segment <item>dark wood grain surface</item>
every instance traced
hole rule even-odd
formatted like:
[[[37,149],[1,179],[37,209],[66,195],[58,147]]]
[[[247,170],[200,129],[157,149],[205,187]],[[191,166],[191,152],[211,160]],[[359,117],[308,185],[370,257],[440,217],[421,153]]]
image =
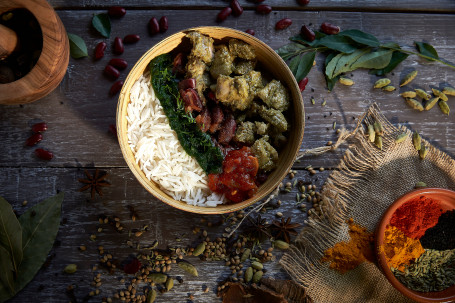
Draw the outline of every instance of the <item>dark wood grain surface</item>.
[[[241,30],[254,29],[257,37],[276,49],[288,43],[288,37],[297,34],[302,24],[318,25],[326,20],[345,29],[356,28],[373,34],[382,41],[394,41],[411,51],[414,41],[424,41],[432,44],[443,59],[455,63],[455,2],[450,0],[440,1],[312,1],[308,7],[298,6],[295,1],[266,1],[274,7],[274,12],[264,17],[254,12],[255,3],[242,1],[246,9],[240,17],[231,17],[221,24],[215,23],[215,16],[229,1],[128,1],[127,7],[131,7],[123,19],[113,20],[111,39],[103,39],[90,26],[92,16],[113,4],[125,4],[120,1],[83,1],[51,0],[68,32],[81,36],[86,42],[91,57],[77,60],[71,58],[66,76],[58,88],[42,100],[21,106],[3,106],[0,110],[0,195],[9,201],[20,214],[28,207],[60,191],[65,191],[62,223],[56,247],[52,250],[50,262],[12,302],[68,302],[69,298],[63,293],[69,284],[77,285],[76,295],[80,300],[94,288],[90,286],[93,276],[92,268],[99,260],[97,248],[100,244],[121,259],[138,251],[127,247],[128,233],[119,234],[109,226],[103,226],[103,231],[99,233],[98,215],[119,216],[128,231],[146,224],[151,228],[139,240],[144,246],[158,240],[160,249],[175,245],[184,247],[195,244],[198,236],[192,233],[193,227],[206,225],[200,220],[218,221],[222,216],[210,217],[182,212],[172,208],[151,196],[135,179],[125,164],[116,139],[109,131],[109,125],[115,123],[117,99],[107,95],[112,82],[104,76],[102,70],[112,56],[110,47],[114,37],[134,33],[143,37],[139,43],[127,46],[122,57],[130,64],[120,77],[124,79],[136,60],[147,50],[163,38],[185,28],[204,25],[221,25]],[[377,102],[385,114],[392,122],[405,124],[453,157],[455,156],[455,115],[444,116],[437,107],[428,112],[416,112],[407,106],[398,91],[390,93],[372,89],[372,85],[378,78],[363,70],[353,72],[351,78],[357,83],[351,87],[337,85],[331,94],[327,91],[322,72],[323,57],[319,56],[315,67],[309,75],[310,82],[303,94],[306,114],[306,124],[302,150],[321,146],[337,138],[333,125],[352,129],[358,118],[372,102]],[[167,293],[158,297],[157,302],[185,302],[189,299],[188,292],[195,295],[194,302],[217,302],[215,291],[218,282],[229,276],[230,270],[221,262],[202,262],[194,257],[189,257],[201,273],[198,278],[188,276],[176,267],[171,274],[184,277],[185,282]],[[438,63],[425,61],[411,55],[388,76],[396,87],[406,73],[414,68],[420,73],[411,86],[425,88],[455,85],[455,71]],[[318,157],[306,157],[296,164],[297,178],[317,184],[319,188],[341,157],[345,147]],[[109,173],[108,181],[113,185],[104,190],[104,196],[90,201],[88,192],[78,192],[81,185],[76,179],[83,177],[83,167],[92,170],[99,168]],[[55,158],[47,163],[38,159],[33,155],[34,148],[24,147],[24,142],[30,135],[30,125],[43,120],[50,126],[39,146],[53,151]],[[266,216],[271,222],[277,211],[292,216],[295,221],[303,223],[307,215],[296,208],[295,190],[278,198],[284,202],[280,208],[267,212]],[[101,294],[89,299],[93,302],[100,302],[102,297],[109,297],[125,286],[120,282],[121,274],[109,275],[103,272]],[[169,30],[164,34],[149,36],[146,25],[150,18],[164,16],[169,18]],[[92,50],[99,41],[109,42],[105,58],[95,63]],[[276,261],[267,264],[267,276],[283,278],[287,277]],[[292,26],[283,31],[275,31],[274,24],[285,16],[293,20]],[[80,269],[73,275],[62,274],[63,267],[74,262]],[[309,165],[327,168],[324,172],[312,176],[303,168]],[[139,214],[139,221],[131,222],[128,208],[131,204]],[[210,227],[209,235],[222,235],[223,227]],[[84,244],[88,249],[83,254],[77,248]],[[455,111],[455,96],[448,102]],[[91,234],[97,234],[96,242],[89,239]],[[209,286],[209,292],[203,293],[203,285]],[[315,97],[316,105],[311,104],[310,97]],[[27,207],[21,206],[24,200],[28,201]]]

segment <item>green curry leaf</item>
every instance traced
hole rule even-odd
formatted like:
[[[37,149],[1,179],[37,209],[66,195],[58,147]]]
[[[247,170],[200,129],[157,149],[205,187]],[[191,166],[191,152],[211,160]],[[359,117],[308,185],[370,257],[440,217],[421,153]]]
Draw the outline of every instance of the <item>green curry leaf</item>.
[[[111,24],[108,13],[102,13],[100,14],[95,14],[92,19],[92,24],[95,29],[103,36],[107,38],[111,37],[110,36],[111,28]]]
[[[374,36],[372,35],[356,29],[352,29],[350,30],[346,30],[339,33],[338,35],[348,37],[358,43],[367,46],[374,47],[378,47],[380,44],[379,40]]]
[[[89,56],[88,55],[87,50],[87,46],[82,38],[74,34],[68,33],[68,37],[70,45],[70,55],[75,59],[76,59]]]
[[[297,81],[298,82],[305,78],[313,66],[313,63],[315,59],[316,53],[316,51],[312,51],[314,52],[309,52],[301,56],[296,73],[294,74]]]
[[[434,59],[439,59],[439,56],[437,52],[432,45],[422,42],[416,42],[417,41],[414,42],[420,54],[430,57]],[[428,59],[426,60],[433,61],[435,60]]]

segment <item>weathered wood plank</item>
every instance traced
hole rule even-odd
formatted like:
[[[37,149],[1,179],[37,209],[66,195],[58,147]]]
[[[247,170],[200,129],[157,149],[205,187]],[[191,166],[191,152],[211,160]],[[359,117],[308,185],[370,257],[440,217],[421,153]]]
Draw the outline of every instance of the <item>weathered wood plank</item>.
[[[106,179],[113,185],[105,188],[103,197],[98,197],[92,202],[89,198],[89,192],[78,192],[81,185],[76,179],[84,177],[83,170],[78,168],[0,168],[0,195],[10,202],[19,214],[23,213],[26,209],[59,191],[65,192],[60,230],[57,239],[57,244],[51,252],[52,258],[47,266],[41,269],[33,281],[10,302],[29,302],[32,297],[34,302],[69,302],[64,293],[68,285],[75,285],[78,302],[94,288],[90,284],[97,272],[102,274],[101,294],[89,302],[100,302],[102,297],[112,296],[115,292],[126,288],[119,280],[123,277],[131,280],[119,270],[113,276],[101,268],[93,273],[91,268],[99,262],[98,246],[102,246],[117,259],[122,261],[132,254],[137,254],[138,250],[126,246],[129,231],[149,224],[150,228],[141,238],[132,237],[132,241],[140,243],[142,247],[150,245],[157,240],[161,249],[176,246],[184,247],[196,245],[199,235],[193,234],[192,229],[197,226],[207,230],[212,239],[224,233],[223,226],[209,227],[201,222],[201,218],[214,223],[223,217],[185,213],[155,199],[137,182],[131,172],[125,168],[114,168],[105,170],[111,175]],[[176,266],[170,272],[171,277],[182,276],[185,282],[181,284],[177,283],[171,292],[158,296],[157,302],[185,302],[188,298],[188,293],[195,294],[195,302],[216,302],[216,284],[228,277],[231,271],[221,261],[204,262],[195,257],[184,258],[193,263],[199,271],[199,278],[191,277]],[[283,202],[281,207],[267,212],[264,216],[271,222],[279,210],[286,216],[292,215],[293,221],[304,223],[306,215],[300,211],[295,203],[296,188],[290,193],[282,194],[278,197]],[[119,217],[121,223],[125,228],[125,232],[118,234],[110,224],[101,224],[97,221],[100,215]],[[298,172],[296,178],[315,183],[319,189],[329,172],[325,171],[318,176],[311,176],[306,172]],[[268,277],[283,278],[287,277],[277,262],[264,263]],[[73,263],[78,265],[78,270],[73,276],[62,273],[63,267]],[[139,217],[138,221],[132,222],[128,206],[133,206]],[[81,245],[86,245],[88,251],[82,252],[77,249]],[[209,293],[203,293],[203,284],[209,287]],[[89,240],[91,233],[97,236],[95,241]],[[277,258],[282,254],[277,251],[273,251]],[[24,200],[28,201],[27,206],[21,206]],[[100,232],[96,231],[100,227],[104,229]]]
[[[126,46],[126,52],[121,56],[131,64],[121,75],[122,80],[136,60],[149,48],[164,37],[183,29],[200,25],[215,25],[213,18],[217,11],[169,11],[161,12],[141,10],[131,12],[121,20],[114,20],[111,40],[103,39],[90,28],[91,16],[101,11],[73,11],[66,10],[58,12],[68,31],[80,35],[86,41],[91,57],[96,43],[104,40],[110,42],[104,58],[96,63],[92,57],[78,60],[71,59],[66,76],[58,89],[42,100],[22,106],[3,106],[0,115],[0,137],[2,141],[0,148],[0,167],[18,166],[25,167],[74,167],[92,165],[107,167],[124,167],[125,163],[115,138],[108,131],[109,124],[115,124],[116,97],[108,97],[108,91],[112,82],[103,76],[102,70],[112,56],[110,44],[115,36],[123,36],[130,33],[140,34],[142,39],[138,44]],[[335,120],[338,128],[344,126],[351,128],[357,123],[353,118],[361,115],[371,102],[377,102],[387,117],[395,122],[406,123],[453,156],[455,152],[455,116],[443,116],[437,107],[428,112],[419,113],[408,108],[397,92],[388,93],[372,89],[372,85],[377,78],[364,71],[355,71],[352,77],[357,83],[351,87],[337,86],[331,94],[327,92],[322,72],[323,56],[318,56],[317,65],[309,75],[310,81],[303,96],[307,116],[303,148],[315,148],[337,138],[332,126]],[[257,37],[275,49],[288,43],[288,37],[297,33],[301,24],[318,24],[327,20],[339,25],[344,29],[357,28],[376,35],[381,41],[395,41],[407,49],[412,49],[413,41],[425,41],[434,45],[442,58],[455,62],[455,35],[452,29],[455,24],[455,18],[447,15],[393,14],[325,12],[297,12],[286,11],[266,16],[259,16],[251,12],[246,12],[239,18],[230,18],[221,25],[244,30],[254,27]],[[426,88],[455,83],[454,70],[439,64],[425,62],[412,55],[399,66],[390,78],[396,86],[407,71],[414,68],[419,71],[419,75],[412,85]],[[51,162],[44,162],[34,157],[32,148],[23,147],[26,138],[30,135],[30,127],[35,121],[46,121],[50,126],[39,146],[54,151],[55,157]],[[168,15],[170,28],[167,33],[151,37],[147,33],[146,25],[150,17]],[[312,159],[304,159],[296,168],[311,162],[315,166],[335,166],[342,152],[336,152]],[[284,17],[291,17],[295,23],[286,30],[278,32],[273,29],[275,22]],[[317,100],[315,106],[310,103],[311,95]],[[321,107],[321,101],[326,100],[327,106]]]
[[[343,0],[333,1],[313,0],[306,6],[301,6],[294,0],[269,0],[266,4],[271,5],[276,10],[311,10],[315,11],[334,10],[363,11],[410,11],[433,12],[455,12],[455,2],[448,0],[443,0],[431,2],[427,1],[417,0],[398,1],[388,0],[379,1],[375,0]],[[155,1],[137,0],[127,2],[116,0],[106,0],[102,2],[93,0],[51,0],[50,3],[57,8],[79,8],[108,7],[114,5],[119,5],[130,8],[150,8],[159,10],[166,9],[220,9],[229,5],[229,1],[225,0],[217,0],[185,1],[183,6],[181,0],[159,0]],[[256,5],[254,1],[242,0],[238,2],[247,10],[254,9]]]

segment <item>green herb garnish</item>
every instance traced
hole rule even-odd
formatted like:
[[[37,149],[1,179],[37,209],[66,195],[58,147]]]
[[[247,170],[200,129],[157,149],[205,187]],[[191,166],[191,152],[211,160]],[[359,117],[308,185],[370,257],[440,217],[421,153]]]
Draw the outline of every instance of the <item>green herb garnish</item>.
[[[151,82],[156,94],[160,101],[166,115],[168,117],[171,128],[175,131],[182,146],[189,155],[195,158],[204,171],[208,174],[221,172],[223,157],[220,149],[213,144],[210,135],[202,132],[197,125],[195,119],[189,114],[185,112],[183,102],[179,94],[178,87],[178,80],[172,72],[172,59],[170,54],[164,54],[155,58],[150,62]]]

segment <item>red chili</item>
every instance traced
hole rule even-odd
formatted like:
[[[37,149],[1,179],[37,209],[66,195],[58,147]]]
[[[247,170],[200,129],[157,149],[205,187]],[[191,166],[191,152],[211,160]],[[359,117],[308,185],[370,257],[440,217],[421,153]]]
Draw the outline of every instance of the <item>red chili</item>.
[[[268,5],[263,4],[256,6],[256,12],[260,14],[268,14],[272,11],[272,7]]]
[[[148,25],[150,35],[154,35],[158,33],[160,30],[159,23],[158,25],[158,20],[154,17],[152,17],[149,22],[149,27]]]
[[[307,85],[309,80],[308,77],[306,77],[304,78],[298,82],[298,85],[301,92],[303,92],[305,90],[306,86]]]
[[[108,64],[111,65],[120,70],[124,70],[128,65],[127,61],[123,59],[119,58],[114,58],[110,60]]]
[[[109,76],[110,77],[115,80],[116,79],[120,76],[120,72],[114,67],[113,66],[108,64],[105,68],[104,70],[105,74]]]
[[[314,31],[311,30],[308,26],[304,25],[301,28],[301,32],[300,32],[304,39],[310,42],[314,41],[315,39],[315,35]]]
[[[336,34],[340,32],[340,27],[333,25],[327,22],[325,22],[321,24],[321,31],[326,34],[329,35]]]
[[[287,28],[292,24],[292,20],[288,18],[283,18],[276,23],[275,28],[277,30],[282,30]]]
[[[112,85],[109,91],[109,95],[112,96],[116,95],[121,89],[124,83],[122,80],[118,80]]]
[[[217,18],[217,22],[221,22],[225,20],[232,12],[232,9],[230,7],[226,7],[218,13]]]
[[[168,29],[168,18],[166,16],[162,16],[159,21],[159,26],[161,34],[162,33],[166,32]]]
[[[49,151],[39,148],[35,150],[35,155],[39,158],[45,160],[51,160],[53,157],[53,153]]]
[[[132,44],[138,42],[140,40],[140,36],[135,34],[130,34],[128,35],[123,38],[123,42],[126,44]]]
[[[43,132],[47,130],[47,128],[48,128],[46,123],[44,122],[40,122],[42,123],[37,123],[32,126],[32,131],[36,133],[41,132]]]
[[[123,7],[117,6],[113,6],[108,9],[108,14],[110,17],[117,18],[123,17],[126,13],[126,11]]]
[[[114,42],[114,48],[113,50],[115,54],[120,55],[124,52],[124,48],[122,39],[119,37],[115,37]]]
[[[236,16],[240,16],[243,12],[243,8],[238,1],[239,0],[232,0],[230,4],[231,7],[233,11],[233,15]]]
[[[104,52],[107,46],[108,45],[104,42],[99,42],[95,48],[95,59],[98,60],[104,57]]]
[[[40,142],[43,138],[43,136],[39,133],[35,133],[26,140],[26,145],[29,146],[33,146]]]
[[[245,32],[253,36],[255,35],[255,31],[251,29],[247,29]]]

